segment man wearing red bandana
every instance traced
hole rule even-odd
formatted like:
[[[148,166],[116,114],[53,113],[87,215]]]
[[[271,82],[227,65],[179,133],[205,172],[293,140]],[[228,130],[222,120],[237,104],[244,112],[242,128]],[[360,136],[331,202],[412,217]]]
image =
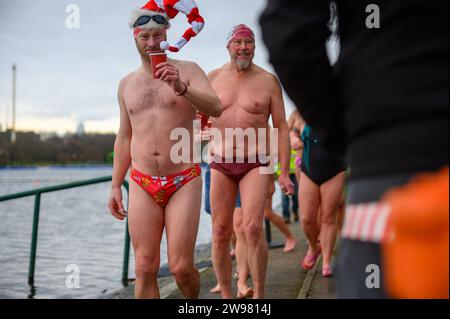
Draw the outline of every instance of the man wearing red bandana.
[[[228,250],[233,227],[233,215],[236,192],[240,189],[245,238],[243,244],[247,247],[250,270],[254,285],[254,298],[264,298],[264,289],[268,255],[267,245],[263,235],[263,221],[265,204],[271,175],[259,169],[267,165],[268,154],[260,149],[270,150],[268,134],[269,130],[268,119],[272,116],[274,127],[279,131],[278,148],[282,173],[279,179],[281,190],[287,194],[293,194],[293,186],[289,177],[290,148],[289,131],[286,120],[281,87],[276,77],[253,63],[255,51],[255,37],[253,31],[245,25],[237,25],[230,33],[227,40],[227,47],[230,57],[230,62],[209,74],[210,81],[222,102],[224,109],[222,116],[212,122],[213,127],[221,132],[225,140],[213,140],[212,146],[213,160],[211,164],[211,197],[213,224],[213,261],[217,278],[221,288],[223,298],[231,298],[231,261]],[[240,130],[258,132],[265,129],[266,139],[257,140],[255,145],[244,138],[244,141],[234,143],[234,139],[226,139],[229,128]]]

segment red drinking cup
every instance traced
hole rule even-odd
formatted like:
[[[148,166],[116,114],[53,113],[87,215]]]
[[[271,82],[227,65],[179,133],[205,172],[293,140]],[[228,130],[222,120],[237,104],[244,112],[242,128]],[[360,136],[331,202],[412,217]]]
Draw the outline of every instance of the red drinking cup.
[[[150,56],[152,68],[153,76],[154,79],[160,79],[156,75],[157,70],[158,72],[157,65],[161,63],[167,62],[167,55],[164,53],[151,53]]]

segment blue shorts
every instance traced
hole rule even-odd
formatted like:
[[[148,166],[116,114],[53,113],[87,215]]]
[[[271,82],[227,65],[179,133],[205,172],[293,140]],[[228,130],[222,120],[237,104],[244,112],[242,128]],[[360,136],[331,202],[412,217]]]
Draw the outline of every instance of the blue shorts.
[[[210,195],[210,182],[211,170],[209,165],[208,165],[204,167],[205,169],[205,202],[204,204],[206,213],[211,214]],[[237,208],[241,208],[241,200],[239,191],[238,191],[236,199],[235,207]]]

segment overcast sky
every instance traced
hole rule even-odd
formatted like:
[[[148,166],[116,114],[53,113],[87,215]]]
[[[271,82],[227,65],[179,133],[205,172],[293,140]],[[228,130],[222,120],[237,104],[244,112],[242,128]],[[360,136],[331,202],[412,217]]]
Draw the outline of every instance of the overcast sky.
[[[144,5],[146,1],[132,0],[111,1],[101,0],[49,0],[45,1],[27,0],[0,0],[0,125],[4,129],[6,120],[7,106],[11,106],[12,86],[12,64],[17,63],[17,126],[18,130],[55,131],[59,133],[74,132],[78,123],[83,122],[87,131],[94,132],[115,132],[118,128],[118,120],[119,114],[116,96],[118,84],[122,77],[140,66],[140,60],[136,50],[132,34],[127,24],[131,9]],[[257,47],[255,63],[273,72],[273,69],[268,62],[268,54],[262,42],[258,21],[259,15],[264,8],[267,0],[196,0],[202,14],[206,21],[205,29],[179,52],[173,56],[178,59],[195,61],[207,72],[223,65],[229,58],[225,46],[225,39],[234,24],[244,23],[253,28],[257,36]],[[172,21],[172,27],[169,33],[169,42],[175,42],[188,27],[187,20],[182,14]],[[71,4],[78,5],[80,12],[80,28],[68,29],[65,22],[70,13],[66,13],[66,7]],[[286,100],[288,116],[293,108],[291,102]]]

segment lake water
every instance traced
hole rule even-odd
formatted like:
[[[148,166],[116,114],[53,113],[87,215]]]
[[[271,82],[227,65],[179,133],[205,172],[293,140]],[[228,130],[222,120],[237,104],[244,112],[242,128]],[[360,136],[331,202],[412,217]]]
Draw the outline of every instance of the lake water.
[[[41,198],[41,206],[34,288],[32,293],[27,283],[34,202],[34,196],[0,203],[0,298],[97,298],[123,287],[121,282],[125,231],[125,223],[118,221],[111,216],[107,207],[107,202],[111,183],[101,184],[44,194]],[[49,168],[0,170],[0,196],[33,189],[111,175],[112,171],[111,167],[97,168]],[[202,210],[197,245],[211,243],[211,218],[204,211],[202,205]],[[70,265],[76,265],[80,271],[80,287],[76,289],[66,288],[66,281],[72,270],[66,268]],[[167,264],[166,244],[164,236],[161,245],[161,264]],[[134,279],[134,254],[131,246],[129,269],[129,277]],[[279,191],[274,198],[274,206],[279,206]]]

